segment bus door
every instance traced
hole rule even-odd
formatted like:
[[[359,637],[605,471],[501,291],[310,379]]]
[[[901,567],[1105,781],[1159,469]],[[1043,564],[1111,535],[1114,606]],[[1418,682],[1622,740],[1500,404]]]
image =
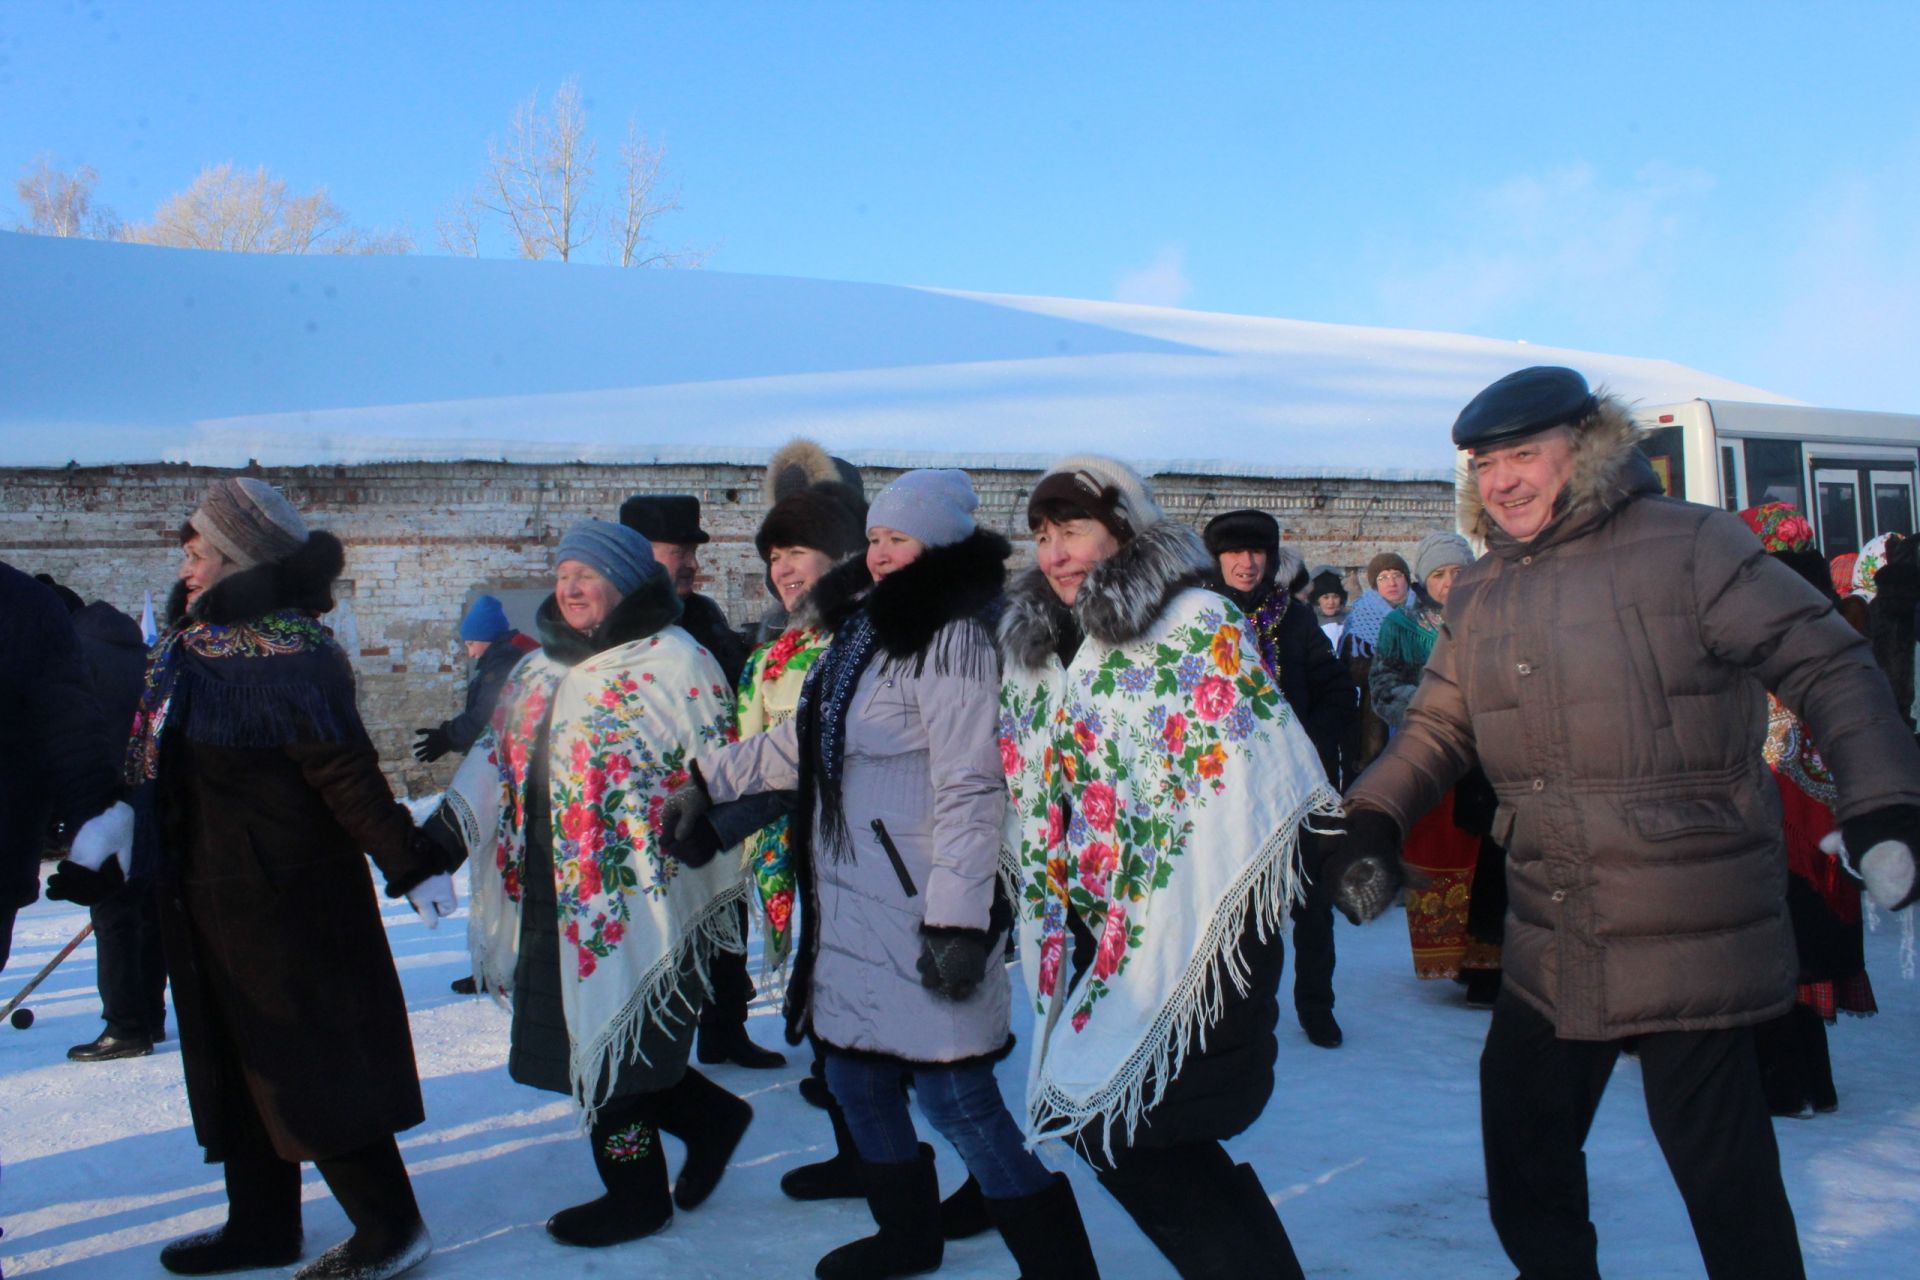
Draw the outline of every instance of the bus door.
[[[1914,462],[1888,458],[1866,459],[1816,455],[1810,460],[1816,497],[1816,515],[1822,552],[1827,558],[1858,551],[1877,535],[1893,533],[1912,535],[1916,528],[1916,470]]]

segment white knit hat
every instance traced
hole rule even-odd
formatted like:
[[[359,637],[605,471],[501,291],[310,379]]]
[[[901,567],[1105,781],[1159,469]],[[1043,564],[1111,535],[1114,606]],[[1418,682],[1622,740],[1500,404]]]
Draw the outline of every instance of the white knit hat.
[[[1042,476],[1029,499],[1029,524],[1033,523],[1035,505],[1051,500],[1063,500],[1086,507],[1089,515],[1109,525],[1118,537],[1134,537],[1166,519],[1166,514],[1156,502],[1146,481],[1129,465],[1117,459],[1101,455],[1081,454],[1058,459]]]

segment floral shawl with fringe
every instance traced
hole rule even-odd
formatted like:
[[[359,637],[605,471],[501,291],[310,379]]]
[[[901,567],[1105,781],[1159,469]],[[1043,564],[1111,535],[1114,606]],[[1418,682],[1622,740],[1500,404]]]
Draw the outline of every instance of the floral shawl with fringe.
[[[496,994],[510,990],[516,959],[526,842],[526,789],[541,726],[552,712],[548,735],[554,874],[562,948],[561,1003],[569,1033],[573,1094],[590,1114],[606,1099],[595,1091],[611,1088],[617,1063],[637,1057],[646,1022],[691,1016],[678,993],[682,967],[690,957],[703,984],[713,949],[744,950],[733,905],[748,891],[738,859],[719,858],[696,870],[668,858],[657,842],[664,799],[688,781],[688,759],[734,738],[733,709],[720,667],[685,632],[671,628],[565,666],[543,652],[532,653],[513,670],[496,707],[492,728],[465,758],[446,801],[471,850],[493,852],[490,861],[476,855],[471,887],[474,922],[469,934],[475,972]]]
[[[1251,910],[1262,936],[1281,927],[1304,887],[1297,859],[1299,833],[1310,814],[1338,812],[1316,750],[1266,672],[1245,614],[1212,591],[1179,592],[1138,640],[1113,648],[1088,639],[1066,669],[1053,657],[1038,671],[1010,666],[1002,685],[1002,752],[1011,794],[1005,855],[1018,902],[1022,970],[1037,1019],[1027,1101],[1029,1135],[1046,1139],[1097,1124],[1109,1142],[1116,1124],[1128,1137],[1223,1011],[1229,989],[1246,992],[1247,974],[1237,946]],[[1096,958],[1070,990],[1068,902],[1098,941]]]
[[[832,636],[818,627],[792,627],[773,641],[757,649],[749,659],[739,682],[736,718],[738,737],[744,738],[779,726],[794,715],[807,674],[829,645]],[[771,970],[781,967],[789,956],[796,875],[790,848],[790,817],[783,816],[747,837],[744,843],[746,864],[753,876],[763,912],[764,965]]]

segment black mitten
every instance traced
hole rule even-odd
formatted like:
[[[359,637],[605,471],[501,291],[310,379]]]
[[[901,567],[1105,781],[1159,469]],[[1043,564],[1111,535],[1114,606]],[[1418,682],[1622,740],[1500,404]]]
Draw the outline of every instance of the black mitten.
[[[991,939],[987,931],[962,927],[922,925],[922,951],[917,963],[923,986],[945,999],[960,1001],[970,996],[985,975]]]
[[[1356,926],[1376,918],[1390,905],[1404,878],[1398,853],[1403,839],[1397,822],[1379,810],[1355,809],[1346,814],[1343,834],[1323,836],[1325,853],[1317,876],[1329,889],[1332,902]]]
[[[61,861],[46,883],[46,896],[50,899],[66,901],[89,907],[97,905],[110,897],[124,885],[125,880],[117,859],[110,858],[96,871],[71,861]]]

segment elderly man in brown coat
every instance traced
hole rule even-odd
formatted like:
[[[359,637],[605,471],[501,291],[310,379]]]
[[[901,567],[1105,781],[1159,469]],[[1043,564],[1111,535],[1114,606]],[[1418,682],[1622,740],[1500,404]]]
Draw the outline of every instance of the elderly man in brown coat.
[[[1663,497],[1625,407],[1567,368],[1529,368],[1493,383],[1461,412],[1452,436],[1472,457],[1461,508],[1490,551],[1457,580],[1443,629],[1401,733],[1347,794],[1347,830],[1321,866],[1341,907],[1358,920],[1384,910],[1399,875],[1393,855],[1404,832],[1478,761],[1500,796],[1494,836],[1510,850],[1504,983],[1481,1061],[1483,1132],[1491,1219],[1525,1280],[1598,1277],[1582,1146],[1621,1049],[1637,1046],[1651,1124],[1687,1206],[1710,1277],[1799,1278],[1805,1274],[1752,1046],[1750,1028],[1793,1005],[1796,978],[1778,800],[1761,757],[1769,689],[1808,723],[1839,783],[1841,831],[1883,906],[1910,904],[1920,826],[1920,756],[1865,642],[1804,582],[1771,559],[1735,516]]]

